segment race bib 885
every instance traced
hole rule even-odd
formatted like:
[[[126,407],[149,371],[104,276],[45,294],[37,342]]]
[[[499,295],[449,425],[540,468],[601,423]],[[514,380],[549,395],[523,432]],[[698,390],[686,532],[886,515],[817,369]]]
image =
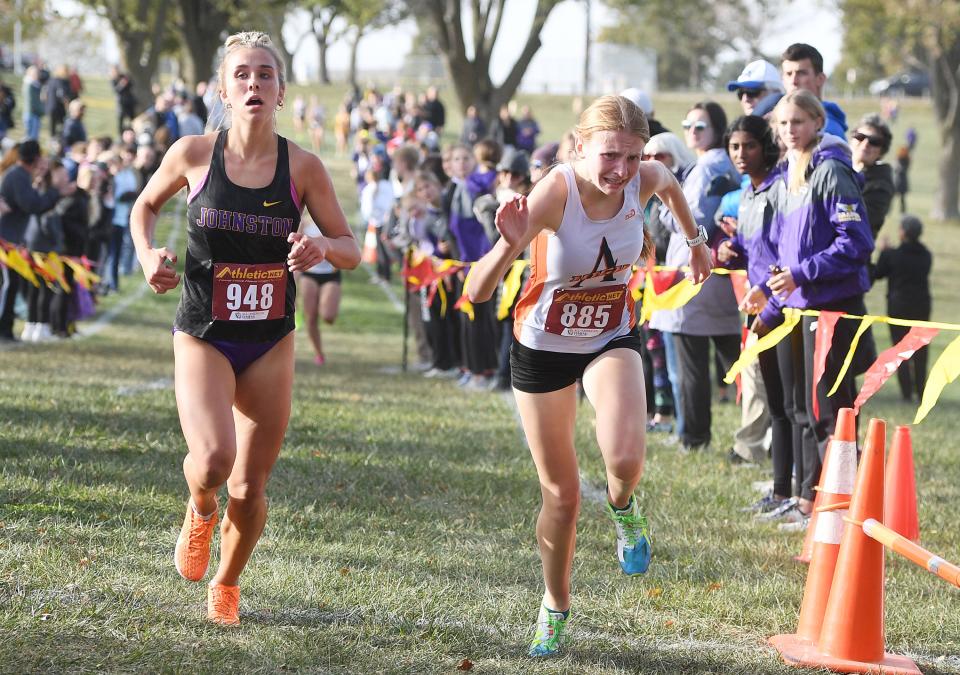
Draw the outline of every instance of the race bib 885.
[[[594,337],[619,327],[625,304],[627,289],[625,285],[620,284],[604,288],[576,289],[556,289],[545,323],[545,331],[568,337]]]

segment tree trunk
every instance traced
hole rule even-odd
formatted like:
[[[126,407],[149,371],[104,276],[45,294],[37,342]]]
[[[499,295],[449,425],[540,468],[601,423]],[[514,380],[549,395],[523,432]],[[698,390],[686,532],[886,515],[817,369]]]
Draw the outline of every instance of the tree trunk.
[[[141,113],[153,104],[153,97],[151,85],[157,70],[162,45],[167,27],[168,4],[164,2],[153,3],[148,0],[140,0],[133,18],[121,10],[118,5],[112,4],[107,6],[107,15],[119,43],[121,68],[127,73],[132,81],[134,94],[136,98],[136,114]],[[151,18],[150,9],[156,9]]]
[[[322,39],[318,34],[317,38],[317,42],[319,54],[318,62],[319,74],[319,79],[321,84],[330,84],[331,82],[329,75],[327,63],[327,53],[328,45],[325,36]]]
[[[934,108],[940,126],[941,142],[939,184],[936,191],[932,213],[933,217],[945,220],[960,220],[960,40],[955,40],[955,44],[934,56],[931,71],[933,87]]]
[[[461,111],[465,112],[470,105],[476,106],[479,115],[488,125],[496,116],[501,104],[509,101],[515,93],[530,62],[541,45],[540,33],[550,12],[559,0],[538,0],[533,23],[523,48],[504,82],[497,86],[493,84],[489,72],[489,62],[499,31],[504,1],[490,3],[500,8],[495,13],[495,22],[488,32],[487,27],[491,15],[481,16],[475,11],[472,17],[473,29],[474,56],[472,60],[467,57],[461,19],[460,0],[430,0],[425,7],[438,32],[438,41],[449,80],[453,83]]]
[[[283,38],[282,27],[287,13],[283,7],[275,11],[265,13],[264,24],[283,60],[287,83],[291,82],[294,78],[293,63],[294,53],[289,50]],[[299,47],[299,41],[296,46]]]
[[[356,33],[350,45],[350,54],[348,74],[348,81],[351,86],[352,90],[356,91],[360,90],[357,75],[357,64],[359,43],[364,36],[364,28],[359,26],[356,29]]]
[[[931,215],[935,218],[943,220],[960,220],[960,129],[955,125],[950,129],[941,127],[941,149],[939,167],[940,182],[936,191]]]
[[[223,41],[223,35],[229,25],[229,14],[218,8],[216,3],[197,0],[178,0],[182,16],[182,25],[179,26],[187,56],[183,77],[191,91],[199,81],[209,79],[214,69],[213,61],[219,48]]]

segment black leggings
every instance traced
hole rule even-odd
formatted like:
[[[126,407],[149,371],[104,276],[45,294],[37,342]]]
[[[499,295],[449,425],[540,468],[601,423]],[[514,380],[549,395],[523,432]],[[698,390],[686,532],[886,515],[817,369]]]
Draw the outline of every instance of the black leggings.
[[[677,360],[680,373],[681,405],[684,421],[681,441],[685,447],[703,446],[710,442],[712,418],[711,409],[710,344],[711,340],[726,373],[740,355],[740,336],[736,334],[705,336],[676,333],[674,336],[677,347]]]
[[[794,494],[811,501],[815,498],[814,488],[818,482],[827,443],[834,430],[839,409],[852,406],[856,396],[855,366],[848,370],[833,396],[826,396],[836,379],[858,326],[857,321],[841,319],[836,324],[831,347],[826,359],[824,372],[816,389],[819,411],[819,417],[813,415],[813,372],[817,317],[804,316],[788,337],[777,344],[777,358],[782,381],[785,411],[793,427],[793,438],[795,481]],[[862,316],[866,311],[862,294],[833,304],[828,309]],[[861,339],[861,346],[872,345],[872,336],[865,334]]]
[[[771,455],[773,474],[773,493],[781,497],[792,496],[791,484],[794,464],[794,449],[793,426],[786,412],[784,402],[784,393],[780,370],[778,364],[776,349],[769,349],[760,353],[758,360],[761,374],[766,393],[768,413],[770,417],[772,434]]]

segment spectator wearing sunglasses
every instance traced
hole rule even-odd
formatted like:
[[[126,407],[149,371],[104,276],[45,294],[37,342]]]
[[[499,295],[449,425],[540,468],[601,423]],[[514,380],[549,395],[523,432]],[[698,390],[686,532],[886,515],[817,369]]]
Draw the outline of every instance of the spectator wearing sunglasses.
[[[735,92],[745,115],[755,114],[755,108],[760,101],[773,94],[783,95],[784,91],[780,75],[775,66],[767,61],[761,59],[749,63],[736,80],[728,82],[727,91]]]
[[[698,295],[681,308],[654,313],[649,327],[662,331],[668,364],[675,356],[679,377],[679,394],[677,424],[681,444],[685,450],[706,449],[711,441],[711,413],[710,342],[719,354],[725,373],[739,355],[740,320],[737,304],[729,277],[717,275],[707,279]],[[714,218],[722,197],[740,184],[740,178],[722,144],[727,122],[723,109],[712,100],[694,104],[682,123],[686,145],[696,154],[697,162],[682,183],[682,189],[696,221],[708,243],[718,230]],[[689,264],[690,250],[674,217],[669,213],[662,213],[661,222],[672,231],[665,260],[668,266],[682,267]]]
[[[887,124],[875,112],[861,118],[850,141],[853,168],[860,173],[864,181],[862,189],[863,199],[872,233],[875,239],[883,225],[891,206],[895,190],[892,166],[881,161],[890,149],[892,134]]]
[[[820,52],[811,45],[803,43],[794,43],[787,48],[781,57],[781,74],[785,93],[789,94],[800,89],[813,93],[821,102],[826,114],[826,123],[822,131],[844,139],[848,128],[845,113],[836,103],[822,100],[822,96],[827,77],[823,70],[823,58]]]

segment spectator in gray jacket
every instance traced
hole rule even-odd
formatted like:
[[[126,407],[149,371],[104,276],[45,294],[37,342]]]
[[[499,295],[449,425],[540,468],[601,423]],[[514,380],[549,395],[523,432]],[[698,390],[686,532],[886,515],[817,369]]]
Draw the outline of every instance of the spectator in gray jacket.
[[[723,366],[728,369],[739,355],[740,317],[729,277],[716,275],[706,281],[698,295],[683,307],[654,313],[649,326],[663,332],[669,371],[672,362],[675,366],[671,377],[677,414],[678,435],[683,448],[689,450],[705,448],[711,440],[711,412],[710,341],[714,344]],[[739,185],[740,179],[723,147],[723,138],[727,123],[723,109],[714,101],[696,103],[689,111],[683,123],[686,143],[697,154],[697,162],[681,184],[697,224],[704,229],[709,240],[717,231],[714,218],[722,196]],[[667,249],[666,266],[682,267],[689,264],[689,246],[672,216],[666,213],[661,216],[661,223],[673,230]]]

